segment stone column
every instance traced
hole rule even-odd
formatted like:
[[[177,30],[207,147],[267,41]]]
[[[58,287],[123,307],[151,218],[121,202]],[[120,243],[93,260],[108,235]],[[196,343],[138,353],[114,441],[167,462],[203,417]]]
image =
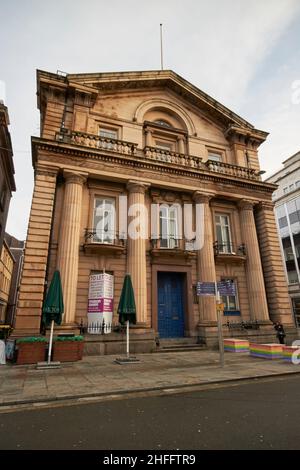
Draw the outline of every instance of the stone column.
[[[182,154],[183,154],[187,153],[185,151],[185,140],[183,136],[179,136],[178,139],[178,152]]]
[[[286,325],[293,325],[292,309],[288,291],[288,287],[284,269],[283,260],[281,252],[279,239],[274,212],[274,204],[271,202],[261,202],[257,207],[255,213],[256,224],[261,256],[262,261],[266,292],[270,317],[271,321],[279,321]]]
[[[268,323],[270,322],[269,317],[262,266],[255,222],[253,210],[254,202],[246,200],[241,200],[238,205],[240,212],[240,220],[242,236],[242,240],[245,245],[247,257],[246,262],[246,266],[247,287],[248,293],[250,314],[251,320],[256,320]]]
[[[146,240],[142,233],[140,237],[135,231],[135,238],[132,238],[128,232],[127,253],[127,270],[131,277],[134,291],[137,314],[137,323],[142,324],[141,326],[145,326],[147,319],[147,291],[146,268]],[[129,181],[127,187],[129,194],[128,209],[130,214],[130,210],[134,211],[129,215],[128,223],[129,233],[132,228],[131,222],[136,217],[141,217],[141,223],[139,228],[139,232],[145,231],[144,235],[148,235],[145,229],[148,224],[148,220],[143,220],[146,216],[146,214],[133,209],[132,205],[139,205],[143,208],[145,208],[145,192],[149,184],[136,181]]]
[[[65,172],[65,190],[61,221],[61,229],[58,250],[57,267],[60,271],[61,276],[64,304],[64,311],[63,324],[71,326],[75,324],[77,288],[79,252],[80,231],[81,221],[82,193],[83,185],[86,180],[86,176],[75,172]]]
[[[209,202],[213,195],[204,194],[197,191],[194,195],[195,204],[202,204],[204,213],[203,224],[200,228],[204,230],[203,245],[197,252],[197,269],[198,281],[205,282],[216,282],[216,276],[213,245],[213,230],[211,212]],[[216,304],[215,296],[199,296],[199,308],[200,326],[215,326],[217,321]]]
[[[151,130],[147,130],[149,129],[145,130],[145,146],[147,147],[152,146],[152,134]]]

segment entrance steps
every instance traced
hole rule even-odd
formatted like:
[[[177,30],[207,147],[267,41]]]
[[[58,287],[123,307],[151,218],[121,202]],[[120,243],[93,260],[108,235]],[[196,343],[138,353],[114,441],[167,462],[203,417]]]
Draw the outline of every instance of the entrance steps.
[[[176,338],[172,339],[168,338],[169,339],[160,339],[155,352],[163,353],[178,352],[196,351],[205,350],[207,346],[197,343],[197,338]]]

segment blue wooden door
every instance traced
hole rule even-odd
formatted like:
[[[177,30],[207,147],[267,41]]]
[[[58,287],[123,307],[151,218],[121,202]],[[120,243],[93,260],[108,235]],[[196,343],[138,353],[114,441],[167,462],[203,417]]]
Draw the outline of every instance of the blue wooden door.
[[[158,275],[158,331],[161,338],[169,338],[184,337],[184,319],[183,296],[183,278],[182,274],[175,273],[159,272]]]

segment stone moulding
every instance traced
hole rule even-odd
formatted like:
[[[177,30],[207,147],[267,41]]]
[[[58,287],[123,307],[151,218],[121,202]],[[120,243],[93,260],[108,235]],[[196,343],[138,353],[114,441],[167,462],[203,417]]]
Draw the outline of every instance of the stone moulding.
[[[147,159],[142,151],[139,152],[134,156],[123,154],[112,153],[108,151],[100,150],[69,144],[52,142],[41,138],[32,138],[33,158],[33,165],[37,163],[39,151],[51,152],[53,154],[67,155],[75,159],[79,157],[86,159],[96,160],[116,165],[126,166],[136,168],[158,171],[162,173],[167,173],[185,177],[185,176],[217,183],[230,184],[230,186],[243,187],[252,190],[257,190],[272,194],[275,188],[275,185],[258,181],[252,179],[242,178],[214,171],[210,171],[208,168],[202,169],[189,168],[160,161]],[[75,164],[73,159],[72,164]],[[85,168],[88,169],[88,164]]]

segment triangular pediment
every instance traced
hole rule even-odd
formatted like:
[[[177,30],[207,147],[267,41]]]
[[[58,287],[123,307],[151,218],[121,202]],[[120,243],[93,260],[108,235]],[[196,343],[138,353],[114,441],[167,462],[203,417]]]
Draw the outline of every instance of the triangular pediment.
[[[140,88],[146,89],[167,88],[175,93],[183,99],[189,102],[209,115],[211,119],[215,120],[226,127],[233,125],[244,128],[250,129],[254,129],[254,126],[220,103],[171,70],[164,70],[160,71],[124,72],[95,73],[89,74],[71,74],[67,75],[69,81],[81,85],[87,86],[99,91],[134,90]]]
[[[233,133],[241,134],[248,138],[250,137],[256,141],[258,145],[266,139],[268,133],[258,130],[250,123],[192,84],[171,70],[155,70],[153,71],[139,71],[119,72],[67,74],[63,77],[47,72],[37,71],[38,81],[47,82],[47,78],[51,78],[52,84],[54,77],[59,87],[70,87],[75,89],[80,93],[87,93],[93,96],[92,102],[102,93],[116,93],[141,90],[146,90],[153,91],[156,89],[163,89],[168,90],[184,101],[191,104],[203,115],[211,122],[222,128],[225,135],[228,136]]]

